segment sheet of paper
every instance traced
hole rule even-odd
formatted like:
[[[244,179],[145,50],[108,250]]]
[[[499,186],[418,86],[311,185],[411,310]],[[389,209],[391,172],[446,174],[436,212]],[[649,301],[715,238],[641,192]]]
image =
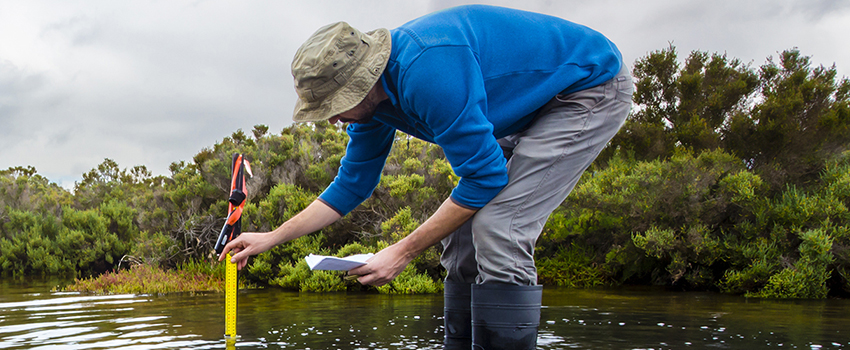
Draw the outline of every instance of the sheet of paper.
[[[366,264],[366,261],[375,254],[369,253],[365,254],[357,254],[342,258],[330,256],[326,256],[311,254],[306,257],[305,258],[311,270],[329,270],[346,271]]]

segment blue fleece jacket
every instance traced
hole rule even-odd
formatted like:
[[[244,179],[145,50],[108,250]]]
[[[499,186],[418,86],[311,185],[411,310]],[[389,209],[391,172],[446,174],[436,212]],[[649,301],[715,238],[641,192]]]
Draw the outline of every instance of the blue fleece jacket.
[[[507,184],[506,161],[496,140],[521,130],[530,122],[538,109],[559,93],[569,93],[596,86],[613,78],[620,70],[622,57],[615,45],[599,33],[581,25],[547,15],[491,6],[473,5],[452,8],[418,18],[391,31],[392,50],[387,67],[380,80],[390,99],[381,104],[369,124],[349,124],[347,131],[350,139],[337,176],[319,198],[344,216],[370,196],[377,185],[397,130],[441,146],[454,171],[461,179],[451,195],[453,202],[468,208],[482,208]]]

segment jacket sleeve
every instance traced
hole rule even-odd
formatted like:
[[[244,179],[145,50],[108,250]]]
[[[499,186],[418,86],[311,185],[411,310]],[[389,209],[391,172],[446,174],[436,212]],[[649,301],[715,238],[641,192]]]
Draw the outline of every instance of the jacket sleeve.
[[[352,124],[348,126],[347,131],[349,139],[345,154],[341,160],[338,173],[334,180],[319,197],[321,201],[335,209],[339,214],[345,216],[371,195],[380,180],[381,173],[388,155],[391,149],[395,134],[395,128],[373,120],[372,122],[365,124]]]
[[[479,63],[474,53],[467,46],[442,46],[426,49],[408,66],[399,79],[402,107],[408,109],[405,113],[419,117],[434,134],[434,140],[443,150],[454,171],[461,179],[450,196],[459,205],[471,208],[481,208],[500,192],[508,181],[505,158],[493,134],[493,126],[487,118],[487,97]]]

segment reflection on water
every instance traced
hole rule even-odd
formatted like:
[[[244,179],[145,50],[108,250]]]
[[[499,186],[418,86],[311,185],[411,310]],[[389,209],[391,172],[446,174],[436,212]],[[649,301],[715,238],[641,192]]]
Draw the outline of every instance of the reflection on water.
[[[742,297],[709,293],[679,293],[641,289],[619,289],[613,291],[583,290],[550,290],[545,294],[542,320],[546,325],[539,341],[552,341],[554,348],[604,349],[609,348],[638,349],[680,349],[684,348],[757,349],[778,348],[801,349],[827,349],[850,348],[850,300],[799,300],[791,301],[748,299]]]
[[[575,290],[547,288],[544,293],[539,342],[539,349],[763,349],[850,349],[850,304],[848,300],[781,301],[745,299],[741,297],[706,293],[675,293],[649,289]],[[0,349],[224,349],[224,296],[217,293],[182,293],[162,295],[121,295],[99,296],[47,292],[58,282],[8,280],[0,282]],[[334,293],[329,294],[297,293],[268,289],[239,292],[237,329],[240,336],[234,347],[238,349],[440,349],[442,335],[442,299],[441,295],[399,296]]]

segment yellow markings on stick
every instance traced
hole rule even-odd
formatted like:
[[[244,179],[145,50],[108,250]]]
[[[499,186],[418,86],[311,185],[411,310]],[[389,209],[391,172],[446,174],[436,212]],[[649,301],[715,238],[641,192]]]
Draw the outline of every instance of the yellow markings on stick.
[[[236,339],[236,323],[237,309],[236,305],[237,291],[237,267],[235,263],[231,262],[231,254],[228,253],[225,260],[226,266],[225,289],[225,337],[227,338]]]

